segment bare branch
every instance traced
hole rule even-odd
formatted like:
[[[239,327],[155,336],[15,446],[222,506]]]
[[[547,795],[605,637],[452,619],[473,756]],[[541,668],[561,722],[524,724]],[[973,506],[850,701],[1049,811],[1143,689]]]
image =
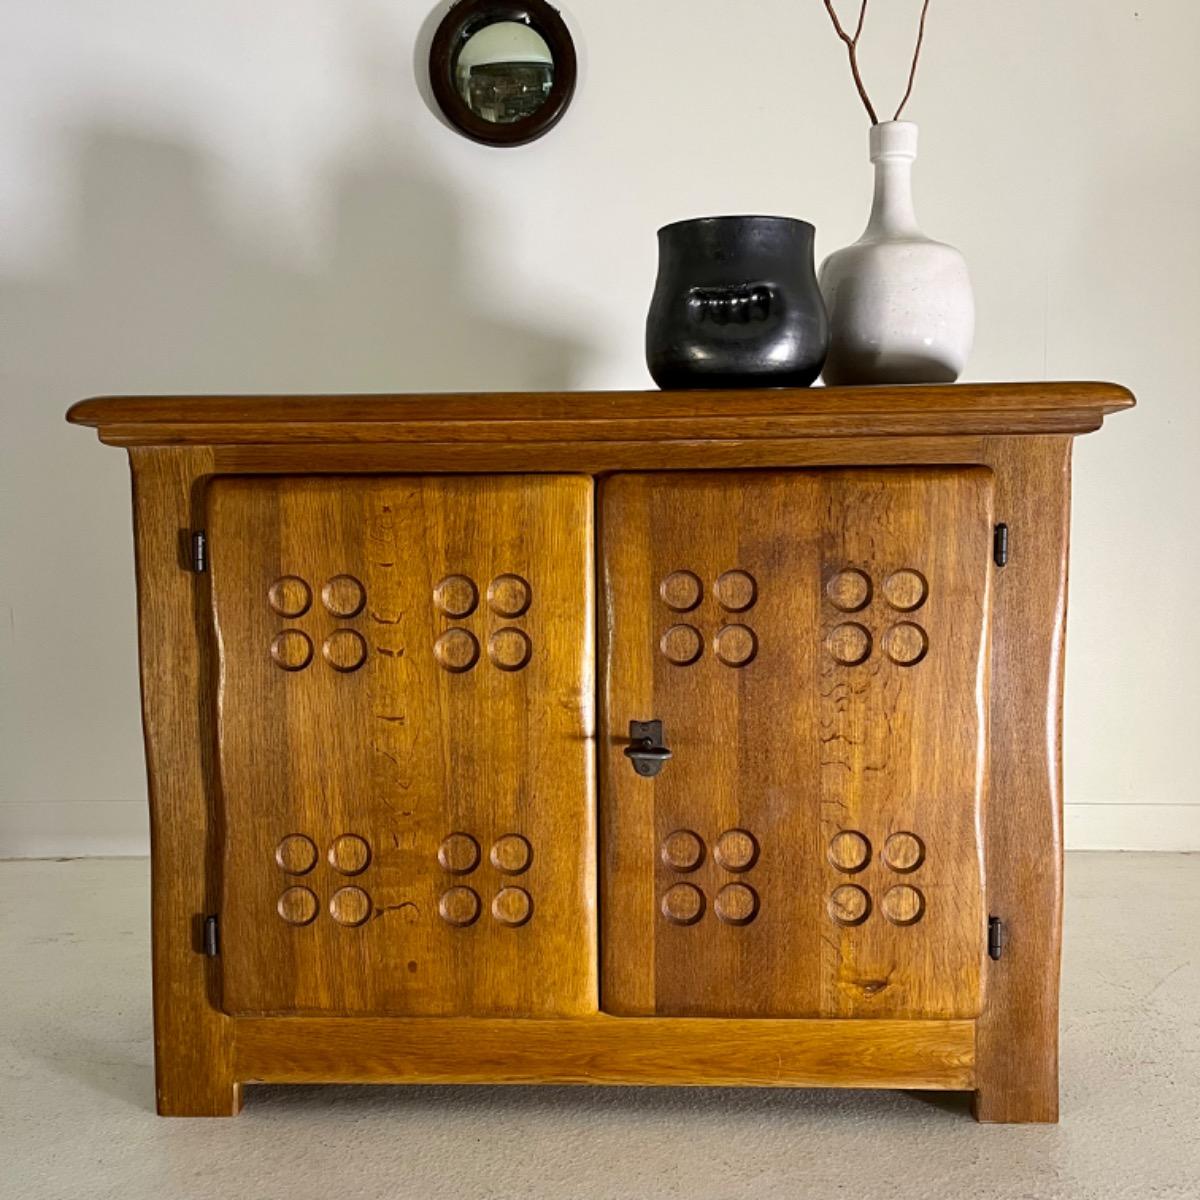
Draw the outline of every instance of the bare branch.
[[[833,0],[824,0],[825,7],[831,19],[838,37],[846,44],[852,75],[859,95],[873,124],[879,124],[878,117],[867,92],[859,68],[857,54],[857,46],[864,24],[868,0],[861,0],[858,20],[854,36],[848,35],[842,25],[833,6]],[[929,0],[925,0],[927,8]],[[922,13],[922,28],[924,15]]]
[[[925,31],[926,18],[931,0],[924,0],[920,16],[918,32],[906,89],[902,99],[893,116],[893,120],[899,120],[902,113],[912,94]]]
[[[856,47],[864,26],[868,0],[861,0],[859,15],[853,40]]]
[[[840,22],[831,0],[824,0],[826,9],[832,21],[838,37],[849,45],[852,44],[852,39],[847,35]]]

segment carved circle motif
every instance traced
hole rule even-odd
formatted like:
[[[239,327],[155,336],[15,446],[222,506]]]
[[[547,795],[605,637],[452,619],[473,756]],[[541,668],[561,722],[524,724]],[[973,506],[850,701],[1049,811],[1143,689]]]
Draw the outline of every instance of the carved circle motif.
[[[268,592],[268,601],[273,611],[286,618],[295,618],[304,614],[311,607],[312,595],[310,587],[304,579],[293,575],[285,575],[276,580],[271,586]]]
[[[850,612],[858,611],[867,606],[872,596],[872,586],[870,578],[866,573],[856,568],[848,568],[837,573],[829,580],[826,590],[827,597],[832,605],[841,611]]]
[[[509,619],[519,618],[529,609],[532,597],[529,583],[521,575],[506,573],[495,577],[489,586],[487,596],[489,607],[499,616]]]
[[[925,900],[921,890],[908,885],[898,885],[889,889],[884,895],[881,902],[881,910],[888,921],[897,925],[905,926],[915,924],[924,916]]]
[[[495,666],[504,671],[518,671],[527,665],[532,655],[532,645],[530,639],[522,630],[515,627],[505,627],[492,634],[488,642],[488,651],[489,657]]]
[[[479,865],[481,854],[480,847],[476,839],[469,834],[461,832],[452,832],[442,842],[437,853],[438,862],[446,872],[461,875],[469,874]]]
[[[883,648],[890,660],[899,666],[911,666],[920,662],[928,653],[928,638],[924,630],[918,625],[912,622],[900,622],[886,631],[883,640]]]
[[[757,655],[757,638],[752,629],[744,625],[736,624],[722,627],[717,633],[714,640],[714,651],[718,659],[727,666],[740,668],[748,665]]]
[[[270,652],[273,660],[280,668],[290,671],[298,671],[308,666],[313,656],[313,646],[311,640],[302,631],[294,629],[285,629],[275,636],[271,644]]]
[[[335,670],[345,673],[353,672],[364,664],[368,655],[368,646],[363,636],[355,630],[342,628],[334,631],[324,642],[322,652],[325,659]]]
[[[742,612],[748,610],[755,604],[757,597],[757,586],[755,578],[748,572],[736,569],[724,572],[716,581],[714,591],[719,604],[729,612]]]
[[[924,576],[916,570],[906,568],[894,572],[885,579],[882,586],[882,592],[885,599],[892,608],[905,612],[914,611],[924,604],[928,596],[928,585]]]
[[[319,904],[316,895],[307,887],[295,886],[287,889],[281,894],[277,902],[277,914],[287,923],[296,926],[307,925],[315,919],[319,908]]]
[[[532,898],[523,888],[512,886],[506,886],[497,893],[493,900],[491,909],[494,919],[505,926],[517,927],[526,923],[532,915]]]
[[[703,593],[703,586],[700,580],[693,572],[686,570],[677,570],[666,576],[661,582],[659,591],[661,599],[668,608],[678,612],[689,612],[700,604]]]
[[[660,640],[661,651],[668,660],[679,666],[689,665],[697,661],[703,653],[703,639],[700,633],[695,627],[683,623],[671,627],[663,634]]]
[[[362,583],[356,578],[348,574],[339,574],[329,579],[322,588],[322,601],[327,610],[336,617],[347,619],[359,615],[366,603],[366,592]]]
[[[334,920],[342,926],[354,927],[364,924],[369,918],[372,911],[372,901],[367,892],[357,886],[347,886],[335,891],[329,902],[329,911]]]
[[[735,828],[723,832],[717,839],[714,849],[714,857],[718,864],[726,870],[735,873],[747,872],[756,864],[759,854],[759,846],[757,840],[748,830]]]
[[[442,579],[434,588],[433,599],[436,607],[447,616],[453,619],[461,619],[470,615],[477,606],[479,597],[476,585],[470,577],[460,574],[451,574]]]
[[[444,669],[453,673],[460,673],[470,670],[477,662],[479,655],[479,644],[475,637],[467,630],[459,628],[452,628],[441,635],[434,644],[434,655],[439,665]]]
[[[829,862],[838,870],[847,874],[853,874],[863,869],[869,863],[871,852],[870,842],[862,833],[850,830],[842,830],[831,839],[828,850]]]
[[[506,834],[497,839],[491,849],[489,857],[492,865],[498,870],[506,874],[516,875],[521,874],[529,869],[532,859],[532,847],[526,838],[518,834]]]
[[[703,892],[697,887],[689,883],[678,883],[669,888],[664,894],[661,901],[661,911],[668,921],[681,925],[690,925],[700,920],[704,911],[705,901]]]
[[[830,918],[836,923],[843,926],[856,926],[863,923],[870,915],[871,903],[869,894],[862,887],[847,884],[840,886],[833,891],[828,899],[827,908]]]
[[[744,883],[737,882],[726,885],[719,890],[714,900],[714,912],[719,919],[728,924],[740,926],[748,924],[757,916],[759,905],[759,898],[755,889]]]
[[[371,859],[371,850],[368,842],[363,838],[354,834],[344,834],[335,839],[329,848],[327,858],[330,865],[343,875],[357,875],[366,869]]]
[[[443,893],[439,901],[438,908],[439,914],[444,921],[457,927],[465,927],[471,925],[478,919],[481,909],[481,902],[477,893],[468,886],[456,886]]]
[[[311,871],[316,864],[318,856],[318,849],[314,842],[304,834],[290,834],[281,839],[275,851],[275,858],[280,869],[289,874],[302,875]]]
[[[704,841],[695,832],[685,829],[678,829],[668,834],[663,840],[660,851],[662,862],[670,869],[685,873],[693,871],[699,867],[703,861],[705,853]]]
[[[852,621],[836,626],[830,633],[827,640],[827,649],[835,661],[844,666],[854,666],[865,662],[870,655],[872,646],[871,635],[865,627]]]
[[[908,873],[916,870],[923,864],[925,856],[925,847],[921,838],[912,832],[903,831],[892,834],[886,841],[883,850],[883,859],[887,866],[898,873]]]

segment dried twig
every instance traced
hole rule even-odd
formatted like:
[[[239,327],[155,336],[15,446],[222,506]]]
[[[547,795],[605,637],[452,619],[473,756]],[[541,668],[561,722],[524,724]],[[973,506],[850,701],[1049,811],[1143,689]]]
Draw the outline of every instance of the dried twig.
[[[860,72],[857,53],[859,42],[864,26],[868,0],[861,0],[857,22],[853,36],[849,35],[842,25],[834,8],[833,0],[822,0],[838,36],[846,46],[852,74],[856,88],[873,124],[878,124],[879,120],[868,94]],[[892,119],[898,121],[911,96],[913,89],[924,38],[927,14],[930,6],[930,0],[923,0],[915,46],[905,91]]]
[[[929,8],[930,0],[924,0],[920,16],[918,32],[906,89],[902,99],[893,116],[893,120],[898,120],[912,93],[924,36],[927,12]]]
[[[856,88],[873,124],[879,124],[878,117],[867,92],[860,73],[857,56],[857,48],[864,24],[868,0],[861,0],[857,24],[853,37],[847,34],[841,23],[833,6],[833,0],[824,0],[825,7],[833,23],[837,35],[846,45],[851,69]]]

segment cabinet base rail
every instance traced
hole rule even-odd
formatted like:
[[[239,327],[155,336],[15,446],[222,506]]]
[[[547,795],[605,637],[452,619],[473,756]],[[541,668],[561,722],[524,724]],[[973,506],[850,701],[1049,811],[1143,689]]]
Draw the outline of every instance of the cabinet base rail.
[[[553,1019],[272,1017],[232,1019],[234,1075],[239,1081],[300,1084],[329,1083],[584,1084],[915,1088],[970,1091],[975,1085],[975,1022],[971,1020],[905,1020],[632,1018],[597,1015],[593,1017]]]

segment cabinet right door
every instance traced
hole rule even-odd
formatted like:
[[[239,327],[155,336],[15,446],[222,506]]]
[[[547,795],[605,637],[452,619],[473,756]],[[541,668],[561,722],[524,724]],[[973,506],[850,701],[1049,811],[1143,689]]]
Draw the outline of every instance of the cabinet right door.
[[[986,791],[992,507],[992,474],[984,468],[900,469],[617,475],[604,482],[600,507],[602,718],[601,838],[602,1006],[614,1014],[964,1018],[979,1015],[986,928],[983,894],[982,828]],[[636,770],[629,723],[659,721],[671,757],[655,775]]]

